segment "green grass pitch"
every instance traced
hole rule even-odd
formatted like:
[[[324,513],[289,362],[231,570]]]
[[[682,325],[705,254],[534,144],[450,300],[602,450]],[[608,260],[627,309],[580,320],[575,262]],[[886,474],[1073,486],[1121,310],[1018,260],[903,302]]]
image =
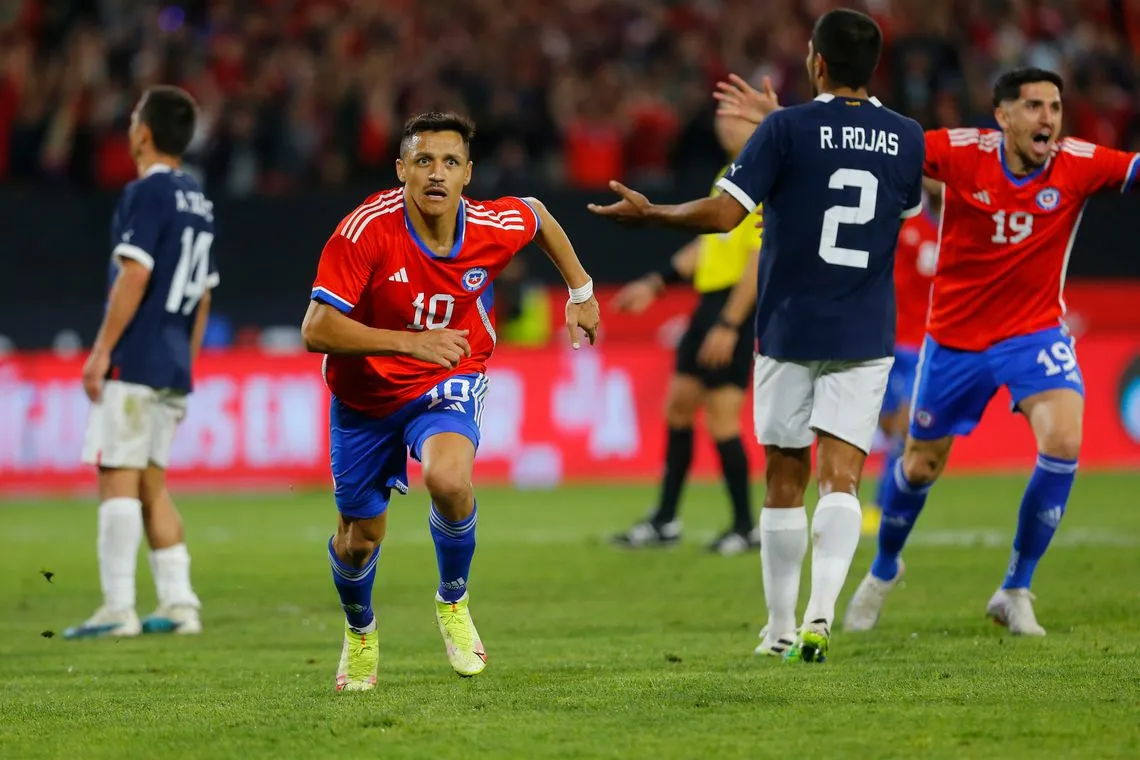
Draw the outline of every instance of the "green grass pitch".
[[[907,583],[890,599],[880,629],[869,635],[834,634],[829,663],[793,666],[752,655],[764,614],[758,556],[719,558],[704,553],[703,544],[728,518],[719,487],[693,485],[684,503],[685,545],[662,553],[623,553],[604,544],[603,537],[643,514],[654,493],[649,487],[570,487],[548,492],[480,490],[479,546],[472,575],[472,609],[489,653],[490,667],[477,679],[461,680],[450,671],[432,614],[435,568],[422,489],[394,502],[376,590],[382,652],[379,687],[371,694],[335,695],[332,685],[343,625],[324,550],[335,513],[326,494],[181,498],[206,631],[199,638],[147,637],[124,641],[68,641],[43,635],[81,621],[98,604],[94,505],[80,502],[18,502],[0,508],[0,758],[170,758],[654,758],[1140,758],[1140,475],[1081,475],[1057,540],[1036,576],[1037,615],[1050,634],[1043,640],[1016,640],[984,619],[984,606],[1004,571],[1024,477],[948,478],[935,489],[909,549]],[[873,542],[863,541],[839,610],[870,563]],[[140,613],[150,612],[155,597],[145,558],[140,556]]]

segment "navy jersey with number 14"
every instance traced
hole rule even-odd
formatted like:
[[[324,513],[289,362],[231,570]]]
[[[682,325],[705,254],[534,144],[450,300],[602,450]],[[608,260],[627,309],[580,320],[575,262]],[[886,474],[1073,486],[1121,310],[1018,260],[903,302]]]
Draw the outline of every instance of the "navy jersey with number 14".
[[[216,260],[210,249],[214,238],[214,209],[193,177],[163,164],[155,164],[139,179],[126,186],[112,223],[112,257],[110,281],[114,283],[120,257],[137,261],[150,270],[150,278],[140,306],[112,352],[110,377],[126,382],[187,393],[191,390],[190,343],[199,304],[205,292],[220,283]]]
[[[751,211],[764,203],[764,254],[760,257],[755,330],[760,355],[780,360],[870,360],[893,355],[895,341],[894,254],[902,219],[920,213],[925,141],[920,125],[886,108],[875,97],[866,100],[823,94],[811,102],[779,110],[765,118],[718,186]]]

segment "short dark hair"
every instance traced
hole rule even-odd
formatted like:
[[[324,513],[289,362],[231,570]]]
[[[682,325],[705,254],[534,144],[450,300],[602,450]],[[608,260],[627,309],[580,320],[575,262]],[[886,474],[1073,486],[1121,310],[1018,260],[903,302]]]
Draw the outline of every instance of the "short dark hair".
[[[1063,78],[1055,72],[1049,70],[1033,67],[1023,67],[1008,71],[1000,76],[993,86],[993,106],[997,109],[1003,102],[1018,100],[1021,96],[1021,89],[1023,85],[1041,82],[1047,82],[1055,85],[1060,93],[1063,93]]]
[[[193,136],[197,117],[197,107],[192,97],[183,89],[167,85],[149,87],[143,94],[139,112],[139,121],[150,128],[155,149],[162,154],[181,157],[186,150]]]
[[[882,48],[883,36],[880,28],[870,16],[848,9],[838,9],[826,13],[817,20],[812,33],[811,42],[814,53],[819,54],[826,63],[828,80],[833,85],[857,89],[867,86],[878,63]]]
[[[475,135],[475,123],[469,118],[454,112],[444,112],[432,111],[411,116],[405,123],[402,134],[401,143],[401,154],[408,149],[411,138],[423,132],[435,132],[452,131],[459,134],[469,155],[471,142]]]

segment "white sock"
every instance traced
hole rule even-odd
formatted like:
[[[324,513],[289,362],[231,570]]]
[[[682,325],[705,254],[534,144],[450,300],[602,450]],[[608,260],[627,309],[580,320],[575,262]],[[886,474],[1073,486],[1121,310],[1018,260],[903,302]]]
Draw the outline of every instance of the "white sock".
[[[175,605],[185,605],[200,608],[200,602],[193,591],[190,582],[190,558],[185,542],[161,549],[152,550],[149,558],[160,608]]]
[[[785,637],[792,634],[796,628],[795,617],[801,573],[808,542],[806,509],[802,506],[791,508],[762,508],[760,516],[761,548],[764,593],[769,612],[768,627],[769,637]]]
[[[143,533],[142,505],[139,499],[119,497],[106,500],[99,506],[97,550],[101,585],[106,607],[122,611],[134,611],[136,604],[136,572],[138,552]]]
[[[813,543],[811,596],[804,617],[804,624],[822,619],[830,626],[834,618],[835,606],[845,581],[860,539],[861,529],[861,507],[858,498],[848,493],[832,493],[820,498],[813,517],[812,534]]]

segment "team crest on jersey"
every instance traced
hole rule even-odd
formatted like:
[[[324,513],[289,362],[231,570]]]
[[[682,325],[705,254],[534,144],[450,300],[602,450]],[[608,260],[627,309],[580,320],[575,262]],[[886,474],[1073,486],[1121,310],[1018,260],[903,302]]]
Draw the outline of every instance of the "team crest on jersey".
[[[924,409],[918,409],[915,413],[915,420],[918,425],[923,428],[928,428],[934,423],[934,416],[928,411]]]
[[[480,288],[487,280],[488,274],[487,270],[481,267],[477,267],[467,270],[463,275],[462,280],[462,284],[465,289],[470,292],[474,292]]]
[[[1051,186],[1040,191],[1036,197],[1036,203],[1043,211],[1052,211],[1058,206],[1061,196],[1059,190]]]

